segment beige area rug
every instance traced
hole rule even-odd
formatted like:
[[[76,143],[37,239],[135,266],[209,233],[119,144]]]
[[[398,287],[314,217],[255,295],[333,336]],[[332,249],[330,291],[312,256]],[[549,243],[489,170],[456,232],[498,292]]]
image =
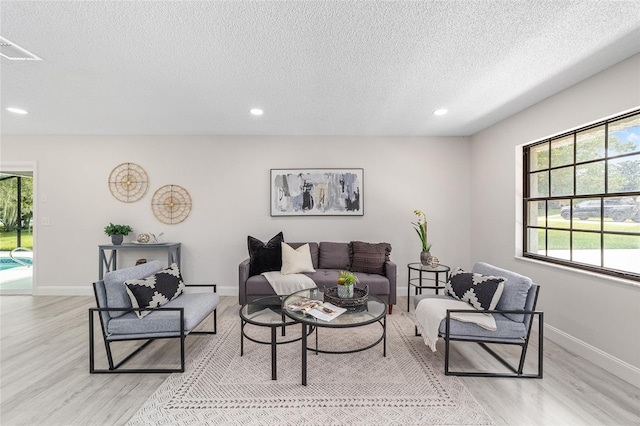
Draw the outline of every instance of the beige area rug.
[[[308,352],[308,386],[301,386],[301,346],[299,342],[278,345],[277,380],[271,380],[270,347],[245,340],[245,355],[240,357],[240,319],[219,323],[219,334],[208,338],[196,353],[188,357],[185,373],[171,375],[129,421],[129,425],[401,425],[432,425],[494,424],[492,420],[457,377],[444,376],[442,355],[432,353],[419,337],[414,336],[413,322],[402,312],[387,316],[387,356],[383,357],[382,343],[363,352],[348,354],[316,354]],[[382,329],[377,323],[353,329],[319,329],[320,349],[353,348],[365,346],[379,338]],[[247,333],[268,341],[269,329],[247,325]],[[287,327],[287,339],[300,333],[300,325]],[[311,335],[310,344],[316,339]],[[202,339],[201,335],[190,339]]]

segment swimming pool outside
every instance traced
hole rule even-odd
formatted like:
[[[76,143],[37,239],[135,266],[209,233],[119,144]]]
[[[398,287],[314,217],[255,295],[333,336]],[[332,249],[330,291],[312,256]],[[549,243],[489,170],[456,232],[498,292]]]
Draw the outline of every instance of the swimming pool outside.
[[[6,270],[18,267],[26,267],[10,258],[0,258],[0,271]],[[18,259],[30,265],[32,265],[32,259],[30,258],[18,257]]]
[[[33,267],[29,266],[25,266],[15,261],[10,258],[10,252],[6,251],[0,251],[0,294],[31,294],[33,287]],[[21,252],[13,255],[21,261],[33,265],[32,253]]]

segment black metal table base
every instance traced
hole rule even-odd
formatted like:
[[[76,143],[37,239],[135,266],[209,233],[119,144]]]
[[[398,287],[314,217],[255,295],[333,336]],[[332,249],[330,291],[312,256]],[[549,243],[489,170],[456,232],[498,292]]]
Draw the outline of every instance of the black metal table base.
[[[315,327],[302,323],[302,338],[302,385],[307,386],[307,358],[308,352],[331,354],[344,354],[360,352],[370,349],[376,346],[381,342],[383,342],[383,356],[386,357],[386,351],[387,347],[386,342],[386,315],[381,319],[376,322],[382,326],[382,336],[374,342],[364,347],[341,351],[320,350],[318,347],[318,332],[320,327]],[[312,333],[314,328],[316,329],[315,342],[315,347],[309,347],[307,343],[308,341],[307,337]],[[372,324],[371,322],[367,324],[357,325],[352,328]]]
[[[253,342],[260,344],[268,344],[271,348],[271,366],[272,380],[277,380],[277,345],[291,343],[299,341],[303,338],[299,337],[293,339],[281,341],[277,341],[277,329],[282,326],[282,336],[286,336],[285,327],[296,324],[292,323],[268,325],[261,325],[253,324],[253,325],[270,328],[270,341],[264,341],[256,339],[248,335],[245,331],[245,326],[250,323],[241,318],[241,338],[240,355],[243,356],[244,352],[244,340],[245,338]]]

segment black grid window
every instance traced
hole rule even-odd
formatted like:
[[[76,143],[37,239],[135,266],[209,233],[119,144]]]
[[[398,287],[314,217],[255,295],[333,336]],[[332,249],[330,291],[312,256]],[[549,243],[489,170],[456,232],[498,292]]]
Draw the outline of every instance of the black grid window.
[[[640,109],[632,112],[528,145],[524,147],[523,256],[640,281]]]

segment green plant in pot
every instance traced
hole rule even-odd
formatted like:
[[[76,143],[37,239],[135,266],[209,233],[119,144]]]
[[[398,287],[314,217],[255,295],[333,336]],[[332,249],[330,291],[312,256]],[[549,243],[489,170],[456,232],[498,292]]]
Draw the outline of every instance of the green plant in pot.
[[[132,232],[132,228],[128,225],[116,225],[111,223],[105,227],[104,231],[106,235],[111,236],[112,242],[114,245],[118,245],[122,244],[124,236]]]
[[[353,298],[355,284],[359,283],[358,277],[353,273],[348,271],[340,271],[338,278],[338,296],[341,298]]]

